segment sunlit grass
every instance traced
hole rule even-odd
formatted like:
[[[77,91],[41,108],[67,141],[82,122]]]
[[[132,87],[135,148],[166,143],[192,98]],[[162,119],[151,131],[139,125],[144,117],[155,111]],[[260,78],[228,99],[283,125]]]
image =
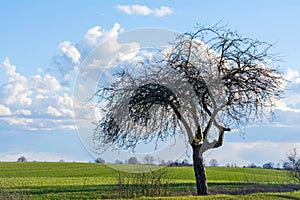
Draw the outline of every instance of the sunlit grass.
[[[31,199],[95,199],[114,198],[118,197],[118,176],[120,176],[120,172],[102,164],[90,163],[50,163],[29,162],[25,163],[0,163],[0,190],[2,190],[2,194],[0,192],[0,200],[2,195],[12,195],[12,199],[19,199],[22,195]],[[207,167],[207,177],[210,191],[222,191],[224,187],[228,191],[233,191],[251,185],[260,189],[264,187],[278,188],[278,185],[295,184],[294,180],[290,178],[287,172],[280,170],[252,169],[244,168],[212,167]],[[193,167],[169,167],[165,169],[170,183],[172,195],[184,193],[185,195],[194,194],[195,190],[195,181]],[[239,197],[235,195],[234,196],[226,195],[213,195],[213,197],[207,197],[207,199],[263,199],[265,195],[274,199],[280,199],[279,194],[284,195],[300,196],[298,191],[293,193],[273,193],[244,195]],[[123,165],[127,170],[146,167],[137,165]],[[180,199],[194,199],[190,196],[188,197],[183,197]],[[169,199],[179,199],[174,197]]]

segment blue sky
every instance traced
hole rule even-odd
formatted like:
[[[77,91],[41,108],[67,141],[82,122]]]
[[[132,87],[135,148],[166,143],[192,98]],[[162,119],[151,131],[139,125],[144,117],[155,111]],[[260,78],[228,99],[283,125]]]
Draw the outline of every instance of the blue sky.
[[[276,44],[272,51],[280,54],[283,62],[278,63],[286,77],[290,82],[287,87],[286,97],[280,103],[276,111],[278,118],[272,123],[265,122],[245,128],[242,133],[228,133],[225,137],[225,145],[219,149],[211,151],[207,154],[207,159],[216,158],[221,163],[235,162],[241,165],[246,165],[253,162],[260,164],[268,161],[281,162],[290,149],[296,147],[300,150],[300,77],[299,50],[300,42],[299,38],[300,30],[299,19],[300,2],[296,0],[276,1],[216,1],[98,1],[94,0],[82,1],[33,1],[28,0],[20,1],[5,1],[1,2],[0,23],[0,124],[0,161],[15,161],[21,155],[25,155],[30,160],[43,160],[56,161],[63,159],[70,161],[90,161],[94,159],[85,149],[80,142],[73,119],[72,108],[72,95],[76,74],[88,50],[101,41],[101,37],[119,34],[123,31],[127,31],[138,28],[155,27],[174,30],[180,32],[193,31],[196,24],[214,24],[220,21],[231,29],[236,30],[245,36]]]

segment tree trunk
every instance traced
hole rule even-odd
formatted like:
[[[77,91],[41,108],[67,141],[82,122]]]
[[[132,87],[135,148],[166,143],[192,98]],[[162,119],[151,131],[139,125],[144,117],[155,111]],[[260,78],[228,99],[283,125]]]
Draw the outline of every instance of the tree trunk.
[[[199,195],[207,195],[208,188],[207,185],[206,175],[203,158],[201,153],[200,152],[201,145],[196,144],[192,144],[193,154],[193,159],[195,178],[196,179],[197,193]]]

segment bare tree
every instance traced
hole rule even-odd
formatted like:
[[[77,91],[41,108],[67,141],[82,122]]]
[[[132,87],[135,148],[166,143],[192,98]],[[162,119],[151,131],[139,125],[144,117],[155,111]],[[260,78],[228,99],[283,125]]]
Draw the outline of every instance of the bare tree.
[[[287,159],[288,161],[284,163],[286,163],[284,167],[285,169],[289,170],[291,177],[295,178],[299,183],[300,181],[300,158],[297,154],[297,150],[295,148],[288,154]]]
[[[130,157],[127,162],[129,164],[139,164],[139,162],[137,158],[135,157]]]
[[[154,157],[150,155],[146,155],[143,160],[144,162],[144,164],[149,165],[155,164],[154,163]]]
[[[187,159],[185,159],[182,161],[182,165],[186,165],[186,166],[190,165],[189,162],[189,160]]]
[[[160,161],[159,165],[164,166],[166,166],[167,165],[165,160],[160,160]]]
[[[27,162],[27,158],[24,156],[22,156],[18,158],[17,161],[18,162]]]
[[[124,71],[117,73],[118,77],[114,83],[108,86],[99,86],[97,93],[104,116],[99,122],[94,135],[94,140],[101,140],[103,144],[108,145],[113,144],[118,147],[126,149],[134,149],[140,140],[146,143],[150,141],[163,142],[169,137],[175,137],[179,134],[185,134],[187,138],[187,143],[192,147],[194,168],[198,195],[207,195],[207,183],[203,157],[203,153],[209,149],[221,147],[223,143],[224,133],[260,119],[271,114],[276,100],[282,96],[284,79],[277,69],[271,67],[270,60],[277,61],[275,55],[269,54],[269,50],[272,45],[256,40],[243,37],[239,34],[223,27],[205,27],[199,26],[196,32],[181,34],[168,51],[162,51],[159,58],[150,60],[146,58],[137,65],[138,70],[134,74]]]
[[[248,165],[247,168],[259,168],[259,166],[258,166],[254,163],[252,163]]]
[[[117,159],[116,159],[114,163],[117,164],[123,164],[123,162],[121,160]]]
[[[264,164],[263,164],[262,168],[267,169],[273,169],[275,165],[273,162],[269,162]]]
[[[103,158],[99,157],[96,159],[95,158],[95,163],[101,163],[101,164],[105,163],[105,160]]]
[[[209,163],[209,165],[213,167],[217,167],[219,165],[217,160],[215,159],[211,159]]]
[[[286,161],[282,163],[284,164],[282,166],[284,170],[292,170],[292,164],[291,166],[290,162]]]

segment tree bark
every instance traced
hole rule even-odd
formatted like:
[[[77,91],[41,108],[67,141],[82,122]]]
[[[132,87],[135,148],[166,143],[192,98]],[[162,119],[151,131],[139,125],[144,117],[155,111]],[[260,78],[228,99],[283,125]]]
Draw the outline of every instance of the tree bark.
[[[193,158],[194,170],[196,182],[197,191],[197,195],[207,195],[208,190],[206,176],[206,172],[205,170],[203,157],[201,151],[200,153],[201,144],[192,144],[193,154]]]

